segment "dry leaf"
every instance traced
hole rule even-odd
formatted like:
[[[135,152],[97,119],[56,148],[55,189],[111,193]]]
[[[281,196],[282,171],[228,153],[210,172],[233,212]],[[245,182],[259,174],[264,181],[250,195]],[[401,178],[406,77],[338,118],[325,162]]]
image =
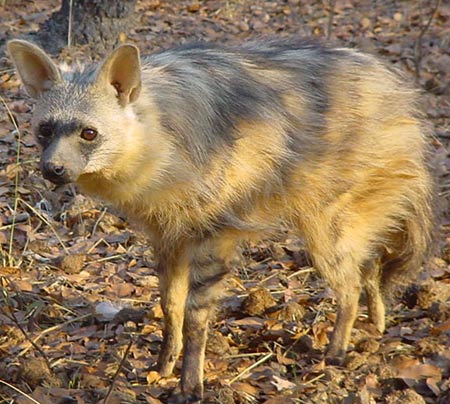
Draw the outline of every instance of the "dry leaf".
[[[273,375],[273,380],[270,382],[276,387],[277,391],[280,391],[294,389],[296,386],[296,384],[275,375]]]
[[[106,302],[101,302],[96,305],[95,309],[95,313],[104,321],[109,321],[113,320],[113,319],[122,308],[110,302],[104,301]]]
[[[152,384],[156,383],[161,379],[161,375],[156,371],[151,371],[147,373],[147,375],[146,379],[148,384]]]

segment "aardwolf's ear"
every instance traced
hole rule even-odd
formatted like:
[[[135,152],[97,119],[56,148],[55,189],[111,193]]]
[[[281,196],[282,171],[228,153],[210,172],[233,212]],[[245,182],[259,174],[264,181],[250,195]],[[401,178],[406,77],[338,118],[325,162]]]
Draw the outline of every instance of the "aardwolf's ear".
[[[10,40],[7,45],[8,51],[12,58],[22,82],[27,92],[31,97],[36,98],[43,92],[48,90],[56,83],[62,80],[57,67],[46,53],[41,49],[32,43],[22,40]]]
[[[97,78],[97,83],[103,86],[107,86],[111,85],[115,88],[120,105],[125,106],[138,98],[141,87],[141,73],[139,51],[137,47],[133,45],[127,44],[119,47],[108,57],[99,70]]]

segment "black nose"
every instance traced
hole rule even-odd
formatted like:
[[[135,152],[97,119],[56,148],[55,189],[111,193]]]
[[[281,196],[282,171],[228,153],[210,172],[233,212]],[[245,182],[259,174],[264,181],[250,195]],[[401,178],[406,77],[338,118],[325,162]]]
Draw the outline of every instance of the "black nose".
[[[51,162],[46,162],[44,166],[44,167],[47,172],[59,177],[64,175],[65,173],[65,169],[63,165],[55,164]]]
[[[44,178],[56,184],[63,184],[68,183],[72,181],[71,179],[70,170],[65,168],[65,166],[58,163],[50,162],[41,162],[41,170],[43,174]]]

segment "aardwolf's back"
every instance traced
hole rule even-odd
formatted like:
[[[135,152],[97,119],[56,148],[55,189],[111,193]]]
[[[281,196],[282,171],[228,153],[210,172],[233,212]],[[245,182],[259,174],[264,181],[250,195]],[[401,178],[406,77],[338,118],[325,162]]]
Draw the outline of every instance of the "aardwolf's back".
[[[144,61],[143,77],[146,88],[158,107],[161,125],[183,158],[183,163],[195,180],[195,194],[170,195],[190,209],[188,224],[217,231],[218,219],[224,225],[253,229],[272,228],[280,220],[293,222],[312,244],[330,244],[329,253],[344,225],[353,220],[366,221],[366,239],[361,241],[362,255],[375,256],[393,236],[400,251],[401,260],[388,260],[392,269],[394,261],[406,269],[406,258],[420,257],[428,244],[431,215],[429,205],[431,183],[425,161],[426,141],[415,104],[416,92],[374,57],[346,49],[333,49],[306,43],[272,43],[252,44],[238,49],[209,45],[183,47],[151,56]],[[411,237],[398,239],[397,231],[408,227],[415,235],[414,246],[411,250]],[[175,235],[184,221],[176,221],[176,227],[168,234]],[[412,231],[411,220],[422,229],[417,233]],[[200,203],[199,196],[208,202]]]

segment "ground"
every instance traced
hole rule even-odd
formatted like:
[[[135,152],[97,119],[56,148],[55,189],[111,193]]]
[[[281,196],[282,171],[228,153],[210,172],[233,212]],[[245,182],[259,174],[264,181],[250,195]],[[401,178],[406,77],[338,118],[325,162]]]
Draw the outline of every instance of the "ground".
[[[360,48],[398,66],[423,92],[423,110],[434,131],[430,143],[434,152],[443,214],[436,251],[412,286],[394,296],[387,317],[387,332],[379,336],[368,321],[363,300],[352,336],[350,351],[343,366],[325,366],[323,356],[335,318],[335,296],[315,273],[299,240],[287,233],[285,239],[246,246],[244,264],[234,270],[228,293],[211,327],[205,370],[206,403],[347,403],[450,403],[450,219],[448,205],[450,160],[449,156],[450,126],[450,7],[443,1],[414,0],[256,1],[239,0],[194,2],[188,1],[140,0],[137,4],[135,29],[121,39],[138,44],[143,53],[177,44],[197,40],[239,43],[248,38],[297,35],[328,38],[336,44]],[[6,40],[31,34],[60,3],[56,0],[0,0],[0,204],[0,279],[2,291],[0,307],[0,403],[166,403],[178,383],[179,365],[173,378],[161,379],[153,369],[160,345],[163,325],[152,252],[142,234],[133,231],[125,219],[101,203],[84,197],[72,186],[57,189],[42,179],[37,167],[38,152],[30,130],[32,103],[25,95],[3,49]],[[86,47],[65,49],[59,57],[69,63],[74,60],[87,61],[102,56]]]

